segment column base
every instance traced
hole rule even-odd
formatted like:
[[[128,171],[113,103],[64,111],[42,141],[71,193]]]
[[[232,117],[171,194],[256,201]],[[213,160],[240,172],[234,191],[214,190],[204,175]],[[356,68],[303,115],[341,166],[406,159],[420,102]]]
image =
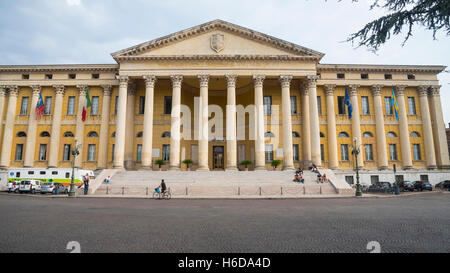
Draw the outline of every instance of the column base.
[[[148,171],[152,171],[154,169],[150,166],[141,166],[141,169],[144,170]]]
[[[389,167],[387,166],[381,166],[378,168],[380,171],[384,171],[389,169]]]
[[[267,168],[264,166],[256,166],[255,169],[255,171],[267,171]]]
[[[435,165],[430,165],[432,166],[427,166],[427,169],[430,170],[436,170],[437,168],[437,166]]]
[[[209,167],[200,167],[195,171],[200,172],[209,172],[210,171]]]
[[[169,171],[179,171],[182,169],[180,167],[176,166],[170,166],[169,169]]]
[[[122,166],[113,166],[113,169],[120,170],[124,170],[124,167]]]
[[[291,171],[295,170],[294,166],[285,166],[287,167],[283,167],[283,171]]]
[[[304,160],[302,166],[303,164],[303,169],[307,169],[312,166],[312,162],[309,160]]]
[[[405,166],[401,169],[406,170],[412,170],[413,168],[413,166]]]
[[[226,168],[225,171],[228,172],[236,172],[240,170],[235,166],[230,166]]]
[[[446,170],[450,169],[450,165],[441,165],[443,166],[439,166],[438,165],[439,169],[443,169]]]

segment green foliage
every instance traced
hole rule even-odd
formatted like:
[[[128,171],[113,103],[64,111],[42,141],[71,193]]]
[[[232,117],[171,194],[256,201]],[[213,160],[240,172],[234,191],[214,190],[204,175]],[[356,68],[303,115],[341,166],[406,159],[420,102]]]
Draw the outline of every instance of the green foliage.
[[[246,167],[244,168],[248,168],[249,167],[247,166],[252,164],[252,161],[248,160],[245,160],[241,162],[240,165],[244,165]]]
[[[165,161],[161,159],[157,160],[155,162],[159,167],[160,169],[162,166],[163,164],[164,166],[165,162]]]
[[[280,165],[281,165],[282,161],[280,160],[274,160],[272,161],[272,165],[275,169],[276,168]]]
[[[193,163],[191,159],[185,159],[182,163],[187,165],[187,168],[189,168],[192,163]]]

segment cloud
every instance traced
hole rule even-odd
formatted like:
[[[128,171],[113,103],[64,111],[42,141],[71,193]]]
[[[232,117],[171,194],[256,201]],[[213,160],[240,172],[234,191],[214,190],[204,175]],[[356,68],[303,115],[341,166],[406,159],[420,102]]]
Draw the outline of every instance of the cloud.
[[[82,5],[82,4],[81,0],[66,0],[66,3],[70,6],[78,6]]]

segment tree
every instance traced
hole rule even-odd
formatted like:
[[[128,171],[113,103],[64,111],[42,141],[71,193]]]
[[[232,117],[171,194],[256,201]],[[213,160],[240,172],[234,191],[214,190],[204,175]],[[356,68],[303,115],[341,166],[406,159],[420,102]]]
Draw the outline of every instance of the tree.
[[[347,41],[352,43],[356,42],[359,46],[365,46],[374,51],[377,51],[381,45],[391,38],[391,35],[399,35],[405,26],[408,30],[402,47],[412,35],[414,25],[422,25],[427,29],[433,31],[433,39],[436,39],[436,33],[440,30],[444,30],[446,35],[450,35],[450,23],[449,19],[450,13],[450,0],[384,0],[382,5],[379,0],[375,0],[369,9],[382,8],[389,10],[390,14],[379,18],[369,23],[363,28],[357,32],[350,35]],[[354,2],[358,2],[358,0],[351,0]]]

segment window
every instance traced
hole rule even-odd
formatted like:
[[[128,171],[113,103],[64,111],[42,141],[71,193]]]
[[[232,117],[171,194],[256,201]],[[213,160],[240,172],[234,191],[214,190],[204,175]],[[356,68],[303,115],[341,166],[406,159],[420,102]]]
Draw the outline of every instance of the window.
[[[346,176],[345,178],[346,182],[350,185],[353,185],[354,183],[354,177],[352,176]]]
[[[164,99],[164,114],[169,115],[171,114],[172,110],[172,97],[170,96],[165,96]]]
[[[343,132],[339,133],[338,137],[341,138],[349,138],[349,135],[347,134],[348,133]]]
[[[291,114],[293,115],[298,113],[297,104],[297,98],[296,96],[292,96],[290,97],[291,107]]]
[[[299,144],[294,144],[293,147],[293,160],[295,161],[299,161]]]
[[[393,132],[388,132],[387,137],[390,138],[395,138],[398,136]]]
[[[362,110],[362,114],[365,115],[369,115],[370,113],[369,102],[369,98],[366,96],[362,96],[361,98]]]
[[[323,161],[325,161],[325,157],[324,144],[320,144],[321,159]]]
[[[372,144],[365,144],[364,147],[366,159],[366,161],[372,161],[374,160],[373,155]]]
[[[429,176],[427,175],[420,175],[420,180],[425,182],[429,182]]]
[[[264,96],[264,114],[267,115],[271,115],[272,111],[271,112],[272,101],[272,97],[270,96]]]
[[[98,133],[94,132],[90,132],[88,135],[88,137],[93,137],[91,138],[95,137],[99,137]]]
[[[397,159],[397,153],[396,144],[389,144],[389,148],[390,158],[391,161],[396,161]]]
[[[63,161],[70,161],[71,145],[69,144],[64,144],[63,157]]]
[[[162,138],[170,138],[171,137],[171,133],[169,132],[165,132],[162,134]]]
[[[416,115],[416,111],[415,98],[413,97],[408,97],[408,102],[409,114],[412,115]]]
[[[16,178],[20,178],[20,174],[21,176],[20,172],[16,172]]]
[[[194,144],[192,145],[191,146],[191,159],[194,164],[198,164],[198,145]],[[239,153],[239,148],[238,151]],[[242,162],[241,160],[240,162]]]
[[[166,161],[164,162],[169,162],[170,160],[170,145],[163,145],[162,154],[162,160]]]
[[[115,144],[112,144],[112,152],[111,161],[114,161],[115,153]]]
[[[413,148],[414,160],[416,161],[420,161],[421,159],[420,144],[413,144]]]
[[[40,175],[46,175],[46,171],[40,171]]]
[[[45,98],[45,102],[44,115],[51,115],[52,99],[52,97],[48,96],[46,97]]]
[[[373,138],[373,134],[369,132],[365,132],[364,134],[363,132],[363,138]]]
[[[23,80],[29,80],[29,74],[23,74],[22,77]]]
[[[94,144],[89,144],[88,147],[88,161],[95,161],[95,159],[96,145]]]
[[[53,74],[46,74],[45,77],[46,80],[50,80],[53,79]]]
[[[338,73],[337,76],[338,79],[345,79],[345,74],[341,73]]]
[[[17,144],[16,146],[15,161],[22,161],[23,155],[23,144]]]
[[[272,162],[274,159],[273,149],[273,145],[271,144],[266,144],[265,147],[265,158],[266,162]]]
[[[71,132],[65,132],[64,135],[65,138],[74,137],[74,134]]]
[[[16,136],[20,138],[27,137],[26,133],[24,132],[19,132]]]
[[[416,132],[412,132],[410,136],[410,137],[415,138],[419,138],[420,136],[420,134]]]
[[[99,98],[98,96],[94,96],[93,95],[92,100],[91,115],[94,116],[98,115],[99,113]]]
[[[338,111],[339,115],[344,115],[346,114],[345,103],[345,97],[341,96],[338,96]]]
[[[276,136],[271,132],[266,132],[265,134],[265,138],[273,138]]]
[[[92,74],[92,79],[99,79],[100,75],[98,74]]]
[[[20,113],[20,115],[27,115],[28,113],[28,107],[29,101],[29,97],[23,97],[22,100],[21,108]]]
[[[34,175],[34,171],[28,171],[28,175]]]
[[[408,80],[415,80],[415,75],[413,74],[408,74],[407,78],[408,76]]]
[[[299,133],[295,132],[293,132],[292,135],[294,138],[299,138],[300,137]]]
[[[116,116],[118,112],[118,96],[116,96],[115,101],[115,112],[114,112]]]
[[[341,144],[341,161],[349,161],[348,146],[348,144]]]
[[[113,138],[117,137],[116,136],[116,132],[113,132],[111,136]]]
[[[393,115],[393,105],[391,103],[391,99],[393,98],[389,97],[385,97],[385,111],[386,115]]]
[[[144,114],[145,108],[145,98],[144,96],[140,96],[139,101],[139,114],[142,115]]]
[[[140,162],[142,161],[142,144],[138,144],[137,147],[137,160],[135,161]]]
[[[379,181],[379,176],[371,176],[371,183],[372,185],[376,185]]]
[[[392,80],[392,74],[385,74],[384,76],[385,80]]]
[[[136,136],[138,138],[142,138],[143,136],[143,132],[139,132]]]
[[[50,133],[49,133],[45,131],[41,133],[40,136],[40,137],[44,137],[42,138],[46,137],[44,138],[50,137]]]
[[[74,115],[75,103],[75,96],[70,96],[68,99],[67,115]]]
[[[47,145],[45,144],[40,144],[39,157],[39,161],[46,161]]]
[[[367,74],[361,74],[361,79],[369,79],[369,75]]]
[[[317,100],[318,114],[321,115],[322,115],[322,108],[321,97],[319,96],[317,96]]]
[[[66,172],[65,177],[65,178],[69,179],[67,178],[70,178],[70,173],[68,172]]]
[[[319,135],[320,135],[320,138],[325,138],[325,136],[321,131]]]
[[[52,175],[58,175],[58,171],[52,171]]]
[[[76,79],[76,74],[69,74],[68,77],[70,79]]]

